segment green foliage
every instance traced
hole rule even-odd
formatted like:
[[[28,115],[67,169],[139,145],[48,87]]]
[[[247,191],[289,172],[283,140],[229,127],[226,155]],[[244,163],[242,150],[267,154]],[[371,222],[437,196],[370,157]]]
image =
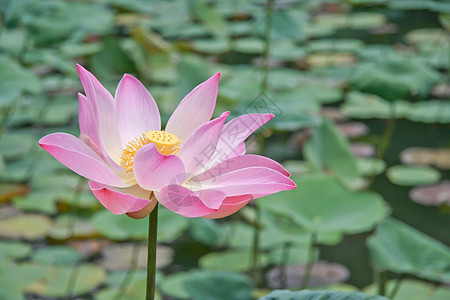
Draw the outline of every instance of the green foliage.
[[[338,300],[387,300],[388,298],[380,296],[372,296],[359,292],[347,292],[325,291],[312,291],[308,290],[295,292],[286,290],[275,290],[277,291],[272,291],[269,295],[259,298],[259,300],[313,300],[317,299]]]
[[[414,275],[422,278],[444,282],[448,282],[450,278],[450,249],[446,246],[424,234],[394,219],[388,219],[379,226],[376,232],[368,241],[368,245],[372,259],[377,267],[382,270],[387,270],[401,274],[405,273]]]

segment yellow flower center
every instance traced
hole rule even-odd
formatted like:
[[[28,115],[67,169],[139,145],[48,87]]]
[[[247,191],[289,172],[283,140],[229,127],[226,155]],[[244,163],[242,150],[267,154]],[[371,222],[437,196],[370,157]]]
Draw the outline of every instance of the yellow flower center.
[[[168,155],[176,155],[182,146],[178,145],[182,142],[173,134],[163,131],[149,131],[142,134],[142,136],[136,138],[128,143],[122,153],[121,158],[121,166],[124,168],[125,172],[129,172],[133,171],[133,162],[137,151],[143,146],[150,143],[153,143],[161,154]]]

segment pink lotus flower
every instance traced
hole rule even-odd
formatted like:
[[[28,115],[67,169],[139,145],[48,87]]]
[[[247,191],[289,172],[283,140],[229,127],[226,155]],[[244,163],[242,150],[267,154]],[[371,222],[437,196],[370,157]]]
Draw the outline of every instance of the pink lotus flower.
[[[153,98],[141,82],[131,75],[124,75],[117,88],[114,98],[89,71],[78,65],[78,71],[86,96],[79,94],[79,125],[81,134],[79,138],[65,133],[53,133],[42,138],[39,144],[59,161],[78,174],[89,179],[89,186],[97,199],[114,214],[126,214],[135,218],[144,217],[152,211],[158,201],[167,208],[186,217],[220,218],[233,214],[254,198],[297,187],[289,178],[290,174],[277,162],[262,156],[245,154],[244,140],[253,132],[272,118],[273,114],[249,114],[238,117],[225,124],[229,111],[211,121],[217,96],[220,73],[216,74],[190,92],[180,103],[168,121],[165,131],[161,131],[161,123],[158,108]]]

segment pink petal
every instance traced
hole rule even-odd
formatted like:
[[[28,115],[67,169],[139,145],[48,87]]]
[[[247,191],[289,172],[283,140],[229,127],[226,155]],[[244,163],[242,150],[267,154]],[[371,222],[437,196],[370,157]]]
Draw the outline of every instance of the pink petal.
[[[215,209],[212,209],[206,206],[197,194],[189,189],[180,185],[169,185],[165,187],[159,192],[156,192],[155,195],[158,200],[162,205],[171,210],[179,214],[190,218],[199,217],[210,214],[216,211]]]
[[[116,114],[116,105],[112,96],[101,84],[95,77],[95,76],[78,64],[77,69],[90,106],[92,114],[94,118],[101,145],[100,146],[105,149],[106,152],[114,161],[119,162],[122,151],[120,140],[118,124]]]
[[[227,194],[227,197],[248,194],[254,195],[265,194],[270,194],[285,190],[294,189],[296,186],[294,182],[284,175],[277,171],[266,167],[251,167],[247,168],[239,169],[222,174],[216,177],[211,177],[210,179],[202,181],[197,181],[196,178],[192,178],[193,185],[202,187],[200,189],[212,189],[221,191]]]
[[[212,160],[208,163],[208,167],[215,165],[228,156],[237,150],[243,151],[239,148],[246,138],[250,136],[255,131],[274,117],[274,115],[269,113],[270,114],[248,114],[237,117],[224,125],[216,148],[216,152],[214,155]]]
[[[226,159],[230,159],[236,157],[244,155],[246,152],[246,147],[244,142],[243,142],[230,153],[226,158]],[[222,161],[221,159],[219,162]],[[220,152],[219,150],[218,152]]]
[[[252,167],[264,167],[272,169],[288,177],[290,176],[289,172],[281,165],[277,162],[269,158],[262,156],[250,154],[232,158],[222,162],[200,174],[195,176],[195,181],[200,181],[211,180],[226,173],[232,172],[241,169]]]
[[[166,131],[175,134],[179,139],[186,140],[191,135],[194,130],[204,123],[211,119],[215,107],[218,90],[218,86],[220,77],[220,73],[218,73],[199,85],[190,92],[180,103],[171,116],[166,127]]]
[[[251,195],[243,195],[239,196],[227,197],[222,203],[222,204],[217,211],[207,215],[203,216],[203,218],[213,219],[222,218],[226,217],[232,214],[233,214],[241,209],[246,205],[253,199]]]
[[[161,129],[161,122],[158,108],[153,98],[141,82],[133,76],[126,74],[119,83],[115,96],[117,108],[117,117],[119,128],[122,147],[125,148],[126,144],[137,137],[140,137],[142,133],[149,131]]]
[[[159,152],[154,144],[151,143],[144,146],[138,150],[134,158],[133,166],[135,178],[140,186],[146,190],[159,191],[165,186],[171,184],[176,184],[180,183],[184,180],[185,174],[184,165],[180,158],[174,155],[164,155]]]
[[[116,215],[140,211],[150,204],[154,207],[157,202],[153,197],[153,200],[149,200],[151,192],[150,191],[146,191],[137,186],[123,189],[115,189],[90,180],[89,185],[95,197],[100,201],[102,205],[112,213]]]
[[[191,175],[204,168],[214,153],[219,137],[219,136],[229,112],[224,112],[221,116],[202,125],[193,132],[182,146],[178,154],[178,155],[182,160],[184,164],[187,176]]]
[[[119,176],[110,169],[100,157],[100,156],[79,139],[71,135],[64,133],[55,133],[46,136],[40,139],[39,144],[43,148],[68,168],[80,175],[94,181],[113,186],[122,187],[126,187],[126,186]]]
[[[200,190],[195,192],[200,198],[205,205],[209,208],[214,209],[218,209],[226,198],[226,194],[220,191],[214,190]]]
[[[82,134],[90,138],[97,148],[99,148],[101,144],[98,135],[94,119],[89,105],[88,100],[85,96],[80,93],[78,94],[79,106],[79,126],[81,134]]]

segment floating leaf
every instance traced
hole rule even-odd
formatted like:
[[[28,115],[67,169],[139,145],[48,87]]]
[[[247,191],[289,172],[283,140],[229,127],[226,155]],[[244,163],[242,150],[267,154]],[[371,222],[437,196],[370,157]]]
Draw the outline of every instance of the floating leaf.
[[[308,162],[313,166],[316,171],[324,171],[331,172],[346,183],[351,185],[358,177],[358,173],[356,163],[350,150],[348,141],[337,131],[332,122],[327,119],[323,119],[321,125],[314,129],[312,138],[304,146],[304,154]]]
[[[84,294],[92,290],[101,284],[105,278],[106,274],[103,268],[92,264],[81,264],[74,266],[67,266],[35,265],[40,271],[40,278],[32,283],[26,288],[27,292],[49,297],[65,297],[69,296],[69,293],[73,295],[79,295]]]
[[[372,93],[391,101],[398,99],[406,99],[413,95],[417,95],[423,99],[433,86],[440,81],[440,77],[438,73],[417,59],[409,59],[389,58],[384,60],[375,62],[367,62],[359,65],[355,70],[350,79],[352,86],[357,90],[368,93]]]
[[[79,261],[83,258],[81,254],[72,248],[65,246],[54,246],[50,247],[42,248],[33,253],[31,260],[38,263],[53,265],[72,265]]]
[[[382,198],[378,194],[370,192],[350,192],[330,177],[317,175],[293,179],[300,188],[292,191],[280,193],[268,196],[258,200],[257,204],[263,208],[287,217],[296,223],[310,231],[318,233],[323,232],[355,233],[367,231],[372,228],[386,216],[388,210]]]
[[[23,214],[21,215],[15,216],[5,219],[0,219],[0,236],[2,237],[20,239],[26,239],[30,240],[37,239],[45,237],[48,233],[52,225],[52,223],[49,218],[41,215],[33,214]]]
[[[405,164],[414,164],[427,165],[432,164],[439,168],[444,169],[450,169],[450,149],[437,149],[429,148],[411,147],[413,148],[408,148],[402,151],[400,157],[401,161]]]
[[[259,300],[314,300],[318,299],[337,300],[388,300],[388,298],[380,296],[372,296],[359,292],[348,292],[326,291],[312,291],[308,290],[293,292],[295,291],[281,290],[272,291],[272,292],[266,296],[259,298]]]
[[[31,245],[19,242],[7,241],[1,241],[0,239],[0,258],[22,258],[28,255],[32,250],[32,249]]]
[[[116,240],[137,239],[144,239],[147,237],[148,227],[148,222],[145,218],[143,219],[133,219],[125,215],[115,215],[110,212],[106,210],[102,210],[95,214],[92,219],[92,225],[104,236],[110,239]]]
[[[369,238],[367,244],[369,248],[371,257],[377,267],[382,270],[387,270],[401,274],[405,273],[414,275],[425,279],[446,282],[450,282],[450,249],[443,244],[397,220],[392,219],[388,219],[379,226],[375,234]]]
[[[201,300],[227,300],[231,299],[236,300],[246,300],[251,298],[253,289],[253,285],[249,277],[241,274],[222,272],[205,271],[199,272],[193,274],[185,280],[184,285],[186,291],[192,299]]]
[[[200,258],[199,263],[200,267],[210,270],[223,271],[230,271],[243,272],[251,269],[252,265],[251,255],[250,251],[246,250],[244,251],[233,251],[213,252],[205,255]],[[262,267],[268,263],[267,256],[263,254],[259,255],[260,260],[259,265]]]
[[[438,184],[429,186],[417,187],[413,188],[409,193],[410,197],[414,202],[425,205],[434,206],[438,206],[444,204],[450,205],[450,181],[446,180]]]
[[[337,283],[346,281],[350,274],[349,270],[344,266],[339,264],[322,261],[318,261],[312,267],[308,284],[309,287],[328,286]],[[266,274],[266,278],[268,285],[271,289],[287,288],[294,289],[298,288],[302,285],[302,281],[306,271],[306,265],[289,265],[272,268]],[[280,281],[280,277],[284,277],[284,282]]]
[[[220,228],[218,224],[217,224],[215,220],[206,219],[202,218],[198,218],[196,219],[190,220],[189,225],[189,232],[192,237],[196,240],[204,243],[208,245],[215,245],[219,241],[220,235]]]
[[[398,165],[389,168],[386,173],[387,176],[392,183],[399,185],[407,186],[426,185],[438,182],[441,178],[441,174],[435,169],[430,167],[424,166],[412,166]]]
[[[450,296],[450,288],[445,286],[439,286],[437,287],[433,284],[422,281],[409,279],[404,279],[400,281],[402,282],[397,282],[397,279],[387,281],[386,287],[389,296],[398,284],[398,289],[393,299],[398,300],[421,300],[425,299],[430,300],[447,300]],[[378,292],[378,288],[375,284],[364,288],[364,292],[371,295],[376,295]]]

